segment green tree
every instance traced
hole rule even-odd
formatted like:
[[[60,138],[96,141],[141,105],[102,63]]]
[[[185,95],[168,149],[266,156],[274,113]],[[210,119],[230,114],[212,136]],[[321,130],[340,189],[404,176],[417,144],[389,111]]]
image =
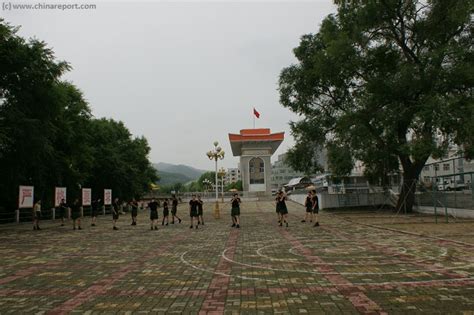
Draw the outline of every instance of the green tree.
[[[90,122],[90,135],[91,141],[90,146],[94,148],[93,154],[95,158],[95,162],[92,171],[93,176],[84,184],[90,187],[95,191],[100,193],[104,189],[109,188],[113,190],[113,195],[125,200],[137,197],[149,189],[149,184],[158,180],[156,170],[151,164],[147,157],[150,150],[146,138],[132,138],[131,134],[122,122],[118,122],[111,119],[95,119]]]
[[[243,190],[242,181],[240,180],[234,183],[231,183],[225,186],[225,191],[228,191],[232,189],[237,189],[235,190],[241,191]]]
[[[173,185],[173,189],[176,193],[181,192],[183,191],[184,187],[185,186],[181,183],[176,183]]]
[[[198,187],[199,187],[199,191],[203,191],[205,189],[209,189],[209,187],[204,187],[206,186],[202,183],[206,180],[213,184],[215,184],[215,172],[213,171],[207,171],[201,175],[197,181]]]
[[[58,96],[57,82],[59,77],[70,68],[67,63],[56,60],[53,53],[44,42],[33,40],[27,41],[17,35],[17,30],[0,19],[0,123],[1,127],[0,138],[0,203],[11,210],[17,204],[18,185],[25,184],[35,184],[35,195],[43,199],[47,193],[47,188],[52,175],[50,171],[55,164],[55,156],[54,139],[58,136],[58,131],[55,127],[56,118],[60,115],[62,103]]]
[[[199,185],[197,181],[194,181],[186,185],[186,191],[191,192],[193,192],[202,191],[202,187]]]
[[[459,146],[466,157],[474,157],[474,119],[473,87],[474,79],[472,33],[474,29],[472,22],[473,0],[431,0],[427,1],[371,0],[339,0],[337,14],[325,18],[318,33],[303,35],[300,44],[294,51],[298,63],[285,68],[280,75],[279,90],[282,105],[303,116],[303,120],[292,124],[292,131],[296,139],[296,149],[292,151],[293,157],[289,159],[294,167],[303,171],[314,166],[313,160],[303,155],[304,162],[299,161],[295,153],[301,152],[301,148],[309,148],[324,144],[337,149],[330,162],[337,170],[341,163],[346,165],[348,157],[363,161],[371,176],[385,177],[388,172],[397,171],[400,164],[403,171],[403,184],[397,208],[404,206],[410,212],[414,201],[414,191],[417,179],[429,155],[440,156],[452,142]]]
[[[138,196],[149,189],[149,184],[159,179],[148,158],[150,149],[146,139],[142,137],[133,138],[123,123],[105,119],[94,119],[88,105],[79,89],[72,84],[60,80],[61,76],[71,68],[66,62],[56,60],[53,51],[47,47],[45,43],[37,40],[25,40],[17,35],[17,30],[0,19],[0,208],[5,208],[11,212],[17,207],[18,186],[27,184],[35,186],[35,197],[43,200],[44,209],[52,206],[55,186],[68,186],[68,199],[79,196],[80,187],[91,187],[95,195],[101,195],[104,188],[112,188],[114,195],[126,200]]]

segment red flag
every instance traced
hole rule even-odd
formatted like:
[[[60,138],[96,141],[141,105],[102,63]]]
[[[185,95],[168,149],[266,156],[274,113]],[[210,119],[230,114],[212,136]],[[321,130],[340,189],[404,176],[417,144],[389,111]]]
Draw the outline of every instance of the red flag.
[[[254,107],[253,111],[254,115],[258,118],[260,117],[260,114]]]

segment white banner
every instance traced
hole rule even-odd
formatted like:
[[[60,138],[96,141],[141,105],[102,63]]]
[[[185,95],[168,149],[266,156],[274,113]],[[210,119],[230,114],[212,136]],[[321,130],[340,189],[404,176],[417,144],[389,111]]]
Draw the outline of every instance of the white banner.
[[[112,203],[112,190],[110,189],[104,189],[104,205],[111,205]]]
[[[82,206],[90,206],[91,204],[91,197],[92,199],[91,193],[91,189],[89,188],[83,188],[82,191]]]
[[[19,208],[33,208],[34,196],[34,186],[19,186]]]
[[[59,206],[62,200],[63,198],[65,203],[66,201],[67,203],[66,192],[66,187],[55,187],[55,202],[54,206],[57,207]]]

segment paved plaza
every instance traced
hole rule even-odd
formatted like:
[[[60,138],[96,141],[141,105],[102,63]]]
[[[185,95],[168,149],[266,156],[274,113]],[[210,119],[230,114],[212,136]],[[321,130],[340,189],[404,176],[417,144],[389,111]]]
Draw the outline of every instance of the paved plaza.
[[[110,217],[100,217],[97,227],[90,227],[88,217],[84,221],[84,231],[73,231],[71,225],[60,227],[58,223],[42,222],[43,231],[33,231],[28,224],[0,226],[0,314],[83,314],[165,314],[340,314],[379,313],[474,314],[474,221],[433,224],[433,217],[404,216],[378,211],[351,211],[321,214],[321,227],[314,228],[308,223],[299,223],[305,211],[301,205],[289,203],[290,228],[278,227],[273,202],[243,202],[242,207],[242,229],[230,229],[229,206],[224,207],[221,220],[213,220],[211,205],[205,207],[206,223],[198,229],[190,230],[185,203],[177,213],[185,218],[184,223],[158,227],[158,231],[149,230],[148,211],[140,212],[137,226],[130,226],[130,215],[120,216],[119,231],[113,231]]]

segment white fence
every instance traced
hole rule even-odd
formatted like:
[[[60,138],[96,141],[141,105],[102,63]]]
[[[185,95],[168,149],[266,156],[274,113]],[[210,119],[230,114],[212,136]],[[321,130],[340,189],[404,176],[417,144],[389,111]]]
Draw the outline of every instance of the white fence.
[[[321,193],[317,194],[319,201],[319,205],[320,209],[342,208],[347,207],[351,207],[384,206],[382,205],[393,207],[392,201],[390,200],[389,195],[382,192],[377,192],[375,193],[362,193],[340,194],[335,194]],[[307,194],[289,194],[289,199],[294,201],[300,204],[304,204]]]

